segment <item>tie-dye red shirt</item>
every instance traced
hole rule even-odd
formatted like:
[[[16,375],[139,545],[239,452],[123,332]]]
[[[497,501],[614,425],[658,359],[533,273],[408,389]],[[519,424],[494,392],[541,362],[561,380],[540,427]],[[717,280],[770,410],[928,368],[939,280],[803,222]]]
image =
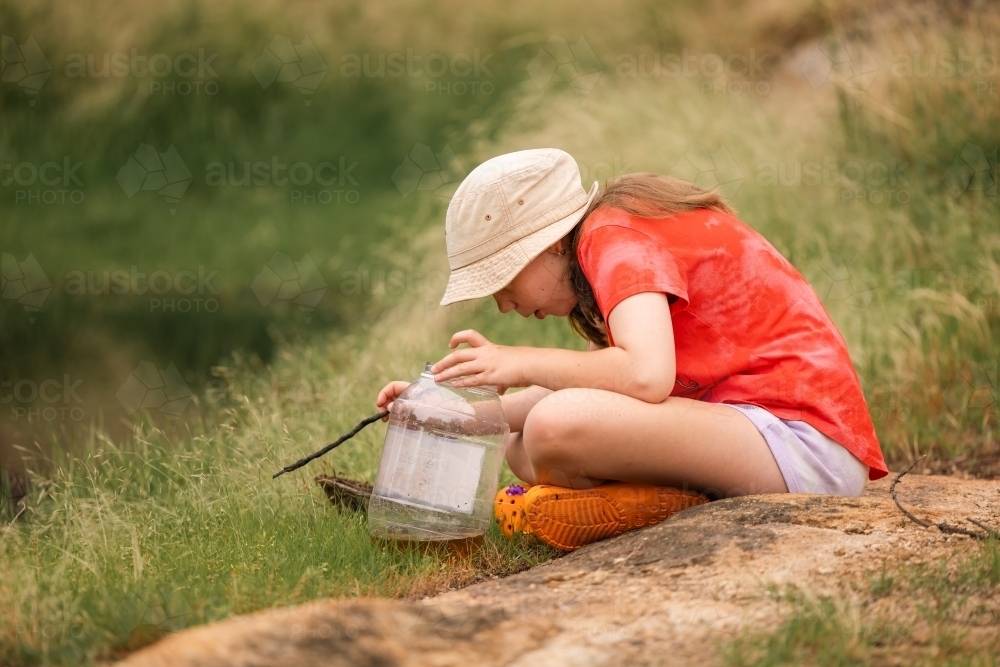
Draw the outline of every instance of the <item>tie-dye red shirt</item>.
[[[714,402],[755,404],[786,420],[802,420],[842,445],[870,468],[869,479],[884,477],[888,473],[862,390],[844,340],[814,290],[801,275],[762,235],[732,216],[711,210],[699,210],[661,219],[639,218],[613,208],[601,207],[585,220],[578,246],[578,260],[591,285],[606,323],[613,308],[626,297],[643,292],[665,292],[669,297],[676,352],[676,380],[672,395]],[[613,345],[613,333],[608,326],[608,339]]]

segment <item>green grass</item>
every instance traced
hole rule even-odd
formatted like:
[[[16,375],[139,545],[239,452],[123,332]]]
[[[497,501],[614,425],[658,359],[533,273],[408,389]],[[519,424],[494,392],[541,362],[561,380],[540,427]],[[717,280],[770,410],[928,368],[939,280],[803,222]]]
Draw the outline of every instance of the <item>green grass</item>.
[[[0,660],[6,664],[77,664],[135,649],[171,631],[235,614],[331,596],[380,595],[421,595],[489,576],[505,575],[552,557],[553,550],[524,541],[508,541],[494,528],[471,561],[455,564],[441,554],[386,548],[370,541],[364,516],[336,511],[311,480],[316,473],[333,470],[357,478],[373,479],[384,425],[373,426],[320,463],[273,481],[271,476],[281,465],[309,451],[369,413],[382,376],[375,371],[385,357],[362,347],[375,342],[366,336],[310,350],[301,356],[282,355],[266,373],[238,367],[222,374],[211,404],[201,403],[197,423],[160,428],[147,421],[137,425],[129,444],[123,447],[95,433],[81,457],[58,459],[51,475],[34,477],[20,520],[0,528],[0,596],[4,601],[4,622],[0,637]],[[352,378],[347,386],[334,378]]]
[[[998,638],[996,628],[1000,613],[996,598],[1000,585],[1000,548],[994,539],[970,546],[969,551],[955,555],[947,561],[931,565],[895,566],[890,574],[884,570],[872,580],[861,603],[852,603],[840,598],[812,596],[792,585],[783,591],[774,591],[785,619],[774,630],[750,629],[724,648],[725,664],[735,667],[776,667],[784,665],[813,665],[825,667],[888,664],[925,665],[997,665]]]
[[[117,26],[87,25],[63,10],[30,3],[0,8],[5,30],[46,39],[54,64],[65,52],[113,49],[115,31],[125,25],[147,50],[182,51],[208,43],[219,52],[226,93],[214,100],[153,99],[135,106],[136,81],[111,81],[96,90],[54,75],[45,105],[30,110],[16,86],[0,86],[6,122],[0,150],[6,160],[85,154],[87,198],[81,210],[5,208],[0,247],[20,258],[33,251],[56,286],[32,326],[20,307],[5,301],[0,340],[5,376],[39,379],[71,371],[95,388],[97,406],[77,432],[20,433],[20,423],[0,422],[0,435],[26,457],[31,486],[20,519],[0,527],[0,662],[18,665],[86,663],[136,648],[167,632],[226,616],[328,596],[417,595],[529,566],[554,555],[525,543],[508,543],[493,531],[475,561],[457,567],[434,555],[385,552],[370,542],[361,519],[336,513],[311,478],[323,470],[373,480],[383,427],[377,424],[319,463],[273,482],[269,475],[373,413],[375,392],[388,380],[416,377],[425,361],[443,357],[450,333],[469,326],[502,343],[583,348],[564,323],[497,316],[491,300],[441,309],[437,305],[446,265],[440,227],[444,207],[430,192],[401,197],[390,176],[415,142],[453,146],[464,169],[502,151],[545,145],[569,150],[587,175],[646,170],[669,174],[694,143],[727,149],[744,177],[733,198],[742,218],[763,233],[816,287],[849,345],[886,455],[894,464],[928,452],[940,461],[963,456],[967,466],[994,454],[998,442],[995,342],[1000,323],[996,292],[961,276],[1000,277],[1000,235],[996,202],[978,191],[950,193],[947,170],[968,142],[990,149],[1000,142],[997,98],[976,94],[975,80],[879,76],[863,99],[828,85],[815,90],[796,76],[795,53],[829,33],[860,34],[869,19],[883,22],[867,46],[884,62],[919,45],[928,51],[964,48],[1000,53],[995,11],[924,25],[904,4],[870,8],[848,1],[792,4],[779,15],[760,15],[754,4],[722,3],[706,15],[701,3],[635,3],[630,12],[594,5],[593,13],[502,4],[472,15],[452,8],[285,4],[237,12],[231,4],[162,3],[151,17],[135,18],[123,1]],[[802,612],[774,632],[745,640],[746,664],[879,662],[880,650],[912,632],[908,623],[945,611],[944,629],[996,580],[996,545],[947,574],[885,572],[869,593],[880,600],[906,593],[927,602],[927,612],[868,624],[842,600],[792,600]],[[275,32],[301,38],[303,22],[323,53],[396,51],[408,47],[446,52],[496,51],[497,93],[493,99],[439,100],[399,80],[353,82],[329,77],[306,108],[296,90],[260,89],[244,60]],[[363,199],[355,208],[292,207],[280,188],[248,192],[193,183],[173,216],[157,197],[126,199],[114,182],[115,172],[140,140],[175,144],[195,165],[276,155],[311,161],[345,156],[357,160]],[[220,310],[210,318],[154,313],[142,298],[72,298],[63,287],[67,272],[124,268],[134,264],[173,272],[203,265],[218,272]],[[617,53],[670,53],[686,47],[704,53],[774,52],[770,96],[714,95],[702,91],[707,78],[631,79],[614,77]],[[196,397],[183,422],[119,418],[112,395],[140,358],[177,362]],[[768,164],[819,162],[828,157],[839,165],[906,163],[907,201],[870,201],[865,183],[775,185],[759,177]],[[275,252],[313,256],[329,290],[309,321],[296,308],[262,307],[250,289],[251,281]],[[525,67],[549,33],[588,40],[607,68],[601,82],[585,96],[528,81]],[[916,129],[903,128],[870,100],[890,105]],[[949,586],[971,587],[957,607],[944,593]],[[394,289],[389,270],[414,278],[405,290]],[[369,271],[361,291],[347,288],[352,272]],[[941,643],[941,654],[958,662],[963,652]],[[35,441],[57,444],[54,461]]]

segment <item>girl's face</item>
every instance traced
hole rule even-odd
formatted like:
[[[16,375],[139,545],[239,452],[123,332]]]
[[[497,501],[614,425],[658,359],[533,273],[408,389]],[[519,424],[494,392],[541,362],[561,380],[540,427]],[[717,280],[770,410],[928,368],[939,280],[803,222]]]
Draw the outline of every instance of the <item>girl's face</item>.
[[[542,320],[547,314],[562,317],[568,316],[577,303],[577,297],[572,288],[569,261],[566,255],[566,244],[560,239],[533,260],[506,286],[493,295],[499,309],[503,314],[513,310],[524,317],[534,316]]]

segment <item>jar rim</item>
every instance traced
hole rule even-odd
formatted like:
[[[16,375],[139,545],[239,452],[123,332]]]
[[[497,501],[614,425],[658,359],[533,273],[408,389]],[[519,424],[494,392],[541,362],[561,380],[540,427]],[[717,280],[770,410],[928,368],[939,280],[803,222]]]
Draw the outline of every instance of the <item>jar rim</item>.
[[[441,382],[434,381],[438,384],[456,389],[472,391],[475,393],[498,394],[498,389],[497,385],[489,384],[479,385],[468,387],[456,387],[451,384],[453,380],[457,380],[467,376],[460,376],[452,380],[448,380]],[[433,379],[433,373],[429,370],[433,366],[433,362],[426,362],[422,375],[427,375]]]

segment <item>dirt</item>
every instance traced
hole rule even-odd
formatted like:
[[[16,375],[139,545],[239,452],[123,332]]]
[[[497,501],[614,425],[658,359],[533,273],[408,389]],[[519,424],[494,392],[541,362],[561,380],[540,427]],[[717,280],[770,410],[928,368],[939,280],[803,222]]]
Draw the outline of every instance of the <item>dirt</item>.
[[[714,662],[721,645],[748,626],[773,627],[782,612],[770,591],[789,583],[814,594],[847,597],[862,595],[885,567],[904,563],[931,563],[968,549],[973,539],[918,526],[903,517],[888,494],[890,477],[871,484],[862,498],[853,499],[800,495],[755,496],[723,500],[684,511],[663,524],[592,545],[528,571],[418,601],[327,600],[289,609],[270,610],[178,633],[124,660],[121,666],[310,665],[504,665],[512,663],[558,665],[664,665]],[[1000,526],[1000,483],[911,473],[897,487],[900,501],[921,518],[974,528],[965,517]]]

